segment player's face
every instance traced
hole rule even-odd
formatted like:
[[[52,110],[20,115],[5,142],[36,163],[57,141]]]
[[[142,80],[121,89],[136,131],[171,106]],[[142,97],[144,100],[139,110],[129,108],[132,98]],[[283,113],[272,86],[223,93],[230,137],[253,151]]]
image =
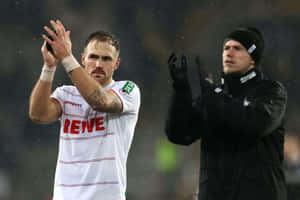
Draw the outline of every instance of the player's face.
[[[108,42],[104,42],[93,40],[87,45],[84,52],[82,55],[82,63],[85,67],[85,70],[89,73],[92,78],[100,83],[103,87],[106,86],[111,83],[113,74],[116,69],[118,68],[120,61],[117,50]]]
[[[254,67],[254,62],[250,55],[245,47],[238,42],[233,40],[230,40],[225,43],[223,51],[223,72],[226,74],[237,74],[241,75],[245,73]]]

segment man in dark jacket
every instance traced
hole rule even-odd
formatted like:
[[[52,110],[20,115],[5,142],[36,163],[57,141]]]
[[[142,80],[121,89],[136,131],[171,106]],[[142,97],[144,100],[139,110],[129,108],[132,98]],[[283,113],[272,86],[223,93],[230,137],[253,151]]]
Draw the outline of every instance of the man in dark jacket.
[[[258,67],[260,63],[264,47],[264,41],[260,32],[254,28],[240,28],[233,31],[225,38],[223,52],[223,67],[222,84],[217,86],[210,81],[202,69],[199,70],[201,90],[201,94],[196,100],[192,100],[192,93],[188,81],[186,56],[181,57],[181,64],[177,64],[175,53],[171,55],[168,62],[170,73],[173,80],[173,95],[166,124],[166,133],[169,140],[175,144],[188,145],[201,138],[201,148],[199,194],[199,200],[286,200],[286,190],[285,179],[282,167],[283,155],[284,131],[283,119],[286,111],[287,95],[285,88],[279,82],[266,79]]]

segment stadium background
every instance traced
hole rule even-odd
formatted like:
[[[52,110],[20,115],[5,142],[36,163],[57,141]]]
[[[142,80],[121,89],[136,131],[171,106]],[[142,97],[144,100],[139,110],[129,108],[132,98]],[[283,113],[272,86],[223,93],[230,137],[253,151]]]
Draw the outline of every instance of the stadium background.
[[[109,0],[43,0],[2,0],[0,7],[1,28],[0,33],[0,86],[1,90],[0,107],[0,200],[48,200],[51,196],[57,152],[59,122],[45,126],[32,123],[28,117],[28,105],[30,92],[40,74],[42,63],[40,50],[42,42],[43,25],[49,25],[49,19],[60,19],[70,29],[74,55],[79,59],[85,39],[89,33],[99,29],[111,31],[121,40],[121,65],[114,78],[132,80],[138,84],[142,93],[142,104],[134,139],[128,160],[128,200],[170,200],[190,200],[197,187],[199,160],[199,142],[187,147],[175,146],[167,142],[164,133],[164,122],[171,91],[170,79],[167,69],[166,61],[171,51],[175,50],[179,55],[184,52],[188,56],[191,80],[194,92],[197,93],[198,81],[195,72],[194,58],[199,55],[204,66],[210,70],[216,77],[220,74],[223,37],[229,31],[239,25],[255,25],[264,33],[266,41],[265,58],[263,62],[263,69],[268,76],[282,81],[288,90],[289,98],[287,117],[287,139],[285,167],[291,193],[290,200],[300,199],[297,187],[300,182],[300,146],[298,142],[300,134],[300,78],[299,34],[300,30],[300,0],[254,0],[250,1],[238,0],[163,0],[131,0],[127,1]],[[54,87],[71,83],[60,65],[55,76]]]

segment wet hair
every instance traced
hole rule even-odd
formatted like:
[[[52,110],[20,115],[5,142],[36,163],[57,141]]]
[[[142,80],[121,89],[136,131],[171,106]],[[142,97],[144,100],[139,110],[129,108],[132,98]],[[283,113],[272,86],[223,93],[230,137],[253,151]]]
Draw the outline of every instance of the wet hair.
[[[118,40],[114,35],[109,32],[104,31],[100,30],[95,32],[94,32],[90,34],[88,38],[86,39],[85,43],[84,48],[86,48],[90,42],[95,40],[96,41],[105,42],[109,42],[112,46],[116,47],[115,48],[119,55],[120,53],[120,45]]]

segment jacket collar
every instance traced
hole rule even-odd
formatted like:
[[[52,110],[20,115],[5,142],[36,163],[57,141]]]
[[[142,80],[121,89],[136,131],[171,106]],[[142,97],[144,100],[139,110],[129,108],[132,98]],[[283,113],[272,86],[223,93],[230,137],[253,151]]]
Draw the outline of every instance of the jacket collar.
[[[221,82],[224,89],[228,91],[230,93],[234,95],[236,94],[237,95],[250,86],[255,82],[262,79],[263,77],[262,73],[261,72],[258,68],[254,68],[242,75],[225,75],[223,72]]]

